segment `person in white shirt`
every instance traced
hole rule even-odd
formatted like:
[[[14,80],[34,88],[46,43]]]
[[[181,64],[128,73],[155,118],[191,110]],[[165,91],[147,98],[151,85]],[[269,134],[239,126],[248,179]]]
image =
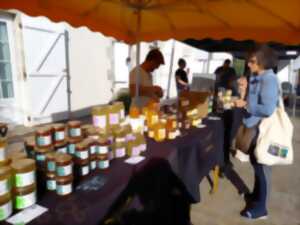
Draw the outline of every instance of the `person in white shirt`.
[[[160,65],[164,64],[164,58],[161,52],[157,49],[152,49],[147,55],[145,60],[139,67],[139,97],[136,97],[136,80],[137,72],[138,68],[136,66],[130,73],[130,83],[129,81],[130,94],[132,98],[132,102],[131,104],[140,108],[146,106],[150,100],[158,101],[163,96],[163,92],[161,87],[153,85],[152,72],[156,69],[158,69]]]

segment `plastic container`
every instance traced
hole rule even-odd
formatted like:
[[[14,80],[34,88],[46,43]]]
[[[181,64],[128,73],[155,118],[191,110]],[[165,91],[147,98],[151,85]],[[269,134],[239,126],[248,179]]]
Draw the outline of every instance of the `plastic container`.
[[[49,152],[51,153],[47,153],[46,156],[46,163],[47,171],[50,172],[55,173],[56,169],[56,160],[55,158],[57,154],[56,152]]]
[[[35,136],[35,138],[36,146],[40,148],[47,148],[51,146],[52,144],[52,128],[48,127],[45,127],[37,129]]]
[[[0,168],[0,196],[4,195],[9,193],[11,189],[11,183],[12,173],[12,169],[10,167],[6,166]]]
[[[56,152],[63,153],[68,153],[68,142],[66,141],[64,141],[58,144],[54,144],[56,145],[54,147]]]
[[[14,198],[14,208],[17,210],[21,210],[31,206],[35,204],[37,200],[36,191],[36,185],[34,184],[20,188],[16,188],[13,190]]]
[[[11,195],[9,192],[5,194],[0,196],[0,221],[2,221],[8,218],[12,213],[13,209],[12,204]]]
[[[56,177],[56,191],[57,195],[64,196],[71,194],[73,190],[73,177],[71,174],[70,176],[64,177]]]
[[[2,162],[6,160],[7,156],[6,148],[7,146],[7,139],[5,138],[0,138],[0,162]]]
[[[53,129],[53,139],[55,144],[59,144],[65,142],[66,136],[66,128],[65,124],[54,124],[52,125]]]
[[[57,153],[55,157],[56,167],[56,173],[57,177],[62,177],[69,176],[73,174],[73,165],[72,156],[68,155],[70,154]]]
[[[79,121],[69,121],[68,124],[68,133],[69,137],[74,138],[82,138],[81,122]]]
[[[114,143],[113,145],[112,143],[112,147],[113,153],[115,158],[122,158],[126,156],[126,147],[124,143]]]
[[[76,159],[84,160],[89,158],[89,149],[88,145],[84,142],[79,142],[81,143],[76,144],[76,148],[75,155]]]
[[[31,159],[21,159],[14,161],[11,165],[11,167],[13,171],[13,179],[14,187],[19,188],[21,188],[32,185],[36,183],[36,169],[35,160]]]
[[[110,162],[108,158],[108,155],[99,155],[97,156],[98,160],[98,169],[103,170],[108,169],[110,165]]]
[[[46,181],[47,190],[51,191],[55,191],[56,189],[56,177],[55,173],[51,172],[48,172],[46,175],[47,180]]]
[[[93,107],[92,110],[93,125],[102,129],[107,129],[108,125],[109,109],[109,108],[106,104],[105,106],[101,106]]]

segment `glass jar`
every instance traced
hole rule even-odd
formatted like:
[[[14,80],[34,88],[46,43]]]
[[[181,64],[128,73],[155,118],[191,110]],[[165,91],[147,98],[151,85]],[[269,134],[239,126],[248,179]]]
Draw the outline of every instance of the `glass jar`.
[[[51,191],[55,191],[56,189],[56,177],[55,173],[51,172],[48,172],[46,175],[46,182],[47,190]]]
[[[36,142],[37,147],[42,148],[46,148],[51,146],[52,144],[52,128],[48,127],[43,127],[45,128],[39,128],[36,132],[35,136]]]
[[[35,148],[35,159],[39,169],[43,169],[45,167],[46,163],[46,155],[51,152],[54,152],[54,149],[50,147],[48,148]]]
[[[87,143],[81,142],[77,144],[76,145],[76,149],[75,156],[77,159],[84,160],[89,158],[89,147],[85,144]]]
[[[53,172],[52,173],[56,171],[56,160],[55,158],[57,154],[56,152],[49,152],[51,153],[47,153],[46,156],[47,171],[49,172]]]
[[[82,160],[78,159],[77,159],[75,163],[76,163],[76,169],[77,173],[75,174],[77,174],[81,177],[86,176],[90,173],[90,163],[89,159]]]
[[[164,141],[166,138],[166,129],[165,124],[166,123],[160,122],[155,125],[154,126],[154,139],[155,141],[160,142]]]
[[[114,105],[110,105],[109,108],[109,123],[110,127],[115,127],[120,125],[120,116],[119,112],[118,107],[117,107]]]
[[[0,168],[0,196],[4,195],[8,193],[10,193],[11,187],[12,170],[10,167],[6,166]]]
[[[82,141],[79,139],[68,139],[68,153],[71,155],[75,155],[76,149],[76,145]]]
[[[132,141],[129,141],[127,144],[127,154],[129,157],[133,157],[141,155],[140,154],[140,145],[138,141],[136,140]]]
[[[92,154],[90,157],[90,170],[92,171],[96,169],[97,167],[97,154]]]
[[[13,212],[12,205],[11,195],[10,192],[7,193],[3,195],[0,195],[0,221],[3,221],[9,217],[12,213]]]
[[[110,162],[108,158],[108,155],[97,155],[98,165],[98,169],[103,170],[104,170],[109,168]]]
[[[112,143],[112,148],[114,155],[115,158],[122,158],[126,156],[126,147],[124,143],[114,143],[113,145]]]
[[[33,136],[26,138],[24,142],[25,146],[25,150],[27,153],[28,157],[33,158],[35,158],[35,152],[34,150],[36,146],[35,143],[35,137]]]
[[[79,121],[69,121],[67,125],[68,125],[68,133],[69,137],[74,138],[82,138],[81,122]]]
[[[117,109],[119,112],[119,117],[121,122],[125,120],[125,110],[124,103],[120,101],[116,101],[118,102],[114,102],[113,104]]]
[[[55,144],[57,144],[65,142],[66,134],[65,136],[66,132],[66,128],[65,124],[61,124],[57,123],[59,124],[54,124],[52,125],[53,129],[53,139]]]
[[[20,188],[16,188],[13,190],[14,198],[14,208],[17,210],[21,210],[31,206],[35,204],[37,200],[36,191],[36,185],[34,184]]]
[[[73,165],[72,156],[71,156],[68,154],[61,153],[57,153],[55,156],[56,170],[56,176],[61,177],[63,177],[68,176],[73,174]]]
[[[98,128],[104,129],[106,130],[108,126],[109,108],[107,105],[104,105],[102,106],[93,107],[92,109],[92,113],[93,125],[96,127],[100,127]]]
[[[72,193],[73,189],[73,176],[71,175],[64,177],[56,177],[56,191],[57,195],[62,196],[66,196]]]
[[[68,145],[69,145],[67,141],[62,141],[64,142],[61,142],[57,144],[54,145],[54,148],[56,152],[63,153],[68,153]]]
[[[7,154],[6,150],[7,144],[7,139],[5,138],[0,138],[0,162],[3,161],[7,160],[6,159]]]
[[[13,179],[14,187],[19,188],[21,188],[32,185],[36,183],[36,169],[35,160],[31,159],[19,159],[21,160],[17,160],[12,163],[11,166],[13,173]]]

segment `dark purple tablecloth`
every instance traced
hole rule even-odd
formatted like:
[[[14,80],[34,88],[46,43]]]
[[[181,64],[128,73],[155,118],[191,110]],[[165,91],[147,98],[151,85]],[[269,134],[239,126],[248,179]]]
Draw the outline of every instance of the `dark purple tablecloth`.
[[[120,194],[125,189],[131,178],[153,158],[162,158],[168,161],[173,171],[183,183],[193,202],[200,202],[200,194],[199,185],[201,181],[216,164],[223,165],[223,124],[221,120],[211,121],[213,120],[206,120],[203,122],[207,125],[205,128],[197,129],[196,128],[189,130],[187,134],[172,141],[165,141],[161,143],[154,142],[153,140],[148,140],[147,150],[145,153],[146,159],[142,162],[134,166],[124,163],[122,159],[113,160],[109,169],[100,173],[108,180],[105,184],[99,191],[82,191],[76,190],[71,195],[64,197],[60,197],[53,193],[47,193],[37,203],[49,209],[49,211],[45,213],[30,223],[36,225],[40,224],[45,225],[53,225],[68,224],[77,225],[81,224],[90,225],[96,225],[101,221]],[[91,174],[86,180],[96,175]]]

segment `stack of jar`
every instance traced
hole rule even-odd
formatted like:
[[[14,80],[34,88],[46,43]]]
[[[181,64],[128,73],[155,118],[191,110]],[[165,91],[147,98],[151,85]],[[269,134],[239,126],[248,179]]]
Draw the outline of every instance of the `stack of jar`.
[[[30,206],[36,203],[37,198],[36,195],[36,169],[35,160],[31,159],[21,159],[14,161],[11,165],[12,170],[13,186],[12,190],[13,202],[14,208],[17,210],[21,210]]]
[[[65,124],[54,124],[52,125],[53,131],[53,135],[54,147],[56,151],[56,152],[67,153],[68,153],[68,144],[66,136],[66,128]]]
[[[52,153],[47,154],[47,175],[46,173],[47,181],[47,190],[52,191],[56,191],[57,195],[64,196],[69,194],[72,193],[73,187],[73,165],[72,156],[68,154],[56,152],[52,152]]]
[[[54,147],[52,139],[53,129],[52,127],[43,127],[37,129],[35,135],[35,142],[34,155],[34,159],[36,160],[38,167],[38,169],[44,170],[45,167],[46,157],[47,154],[54,151]]]
[[[74,155],[76,151],[76,145],[82,141],[83,137],[83,133],[81,127],[81,122],[79,121],[71,121],[67,123],[68,131],[68,153],[72,155]]]

